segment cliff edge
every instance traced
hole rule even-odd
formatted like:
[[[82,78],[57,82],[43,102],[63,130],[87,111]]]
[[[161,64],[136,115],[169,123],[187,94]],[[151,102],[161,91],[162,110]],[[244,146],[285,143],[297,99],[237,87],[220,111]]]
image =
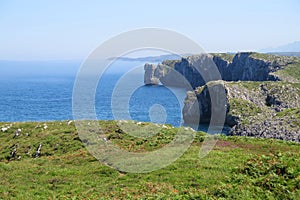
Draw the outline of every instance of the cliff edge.
[[[205,85],[208,82],[214,80],[237,81],[277,81],[283,79],[276,72],[283,69],[284,67],[295,63],[297,58],[284,56],[279,56],[249,52],[242,52],[244,53],[230,54],[204,54],[185,57],[180,60],[169,61],[165,61],[158,65],[150,64],[145,64],[145,71],[144,82],[146,85],[153,84],[159,84],[159,81],[165,85],[166,80],[171,83],[177,82],[177,79],[172,80],[174,72],[178,72],[182,77],[188,81],[193,88]],[[213,74],[213,77],[207,77],[212,75],[211,70],[217,69],[219,74]]]
[[[182,112],[185,124],[206,123],[211,123],[212,109],[218,109],[226,112],[225,124],[229,135],[250,136],[254,137],[273,138],[300,142],[300,59],[295,57],[279,56],[248,52],[246,53],[228,54],[196,55],[187,57],[180,60],[166,61],[161,64],[151,66],[152,73],[146,71],[145,76],[149,79],[157,78],[155,84],[161,83],[166,86],[183,85],[181,80],[186,80],[192,88],[187,93]],[[210,94],[213,90],[215,94],[222,93],[226,95],[221,102],[213,104]],[[207,77],[205,73],[210,72],[215,67],[219,72],[220,76]],[[173,74],[176,73],[183,78],[178,78],[174,79]],[[215,66],[211,65],[212,61]]]

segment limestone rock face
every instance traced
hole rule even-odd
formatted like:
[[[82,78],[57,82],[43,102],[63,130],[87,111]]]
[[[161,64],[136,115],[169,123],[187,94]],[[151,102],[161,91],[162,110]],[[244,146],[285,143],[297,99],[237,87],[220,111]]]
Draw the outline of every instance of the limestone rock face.
[[[231,63],[231,62],[224,59],[220,57],[216,56],[215,57],[214,55],[213,60],[215,63],[221,75],[223,80],[228,80],[232,79],[232,76],[230,71],[231,69],[229,67]]]
[[[219,124],[221,127],[225,123],[226,115],[229,110],[229,104],[227,96],[227,90],[223,82],[224,81],[216,81],[214,82],[210,82],[204,86],[198,88],[194,91],[196,92],[188,91],[183,110],[183,117],[186,124],[210,123],[211,119],[215,125]]]
[[[229,64],[228,69],[225,73],[229,78],[229,81],[239,81],[237,80],[246,81],[259,81],[276,80],[273,76],[269,74],[271,71],[271,66],[269,62],[265,62],[264,60],[257,59],[250,57],[251,53],[239,53],[234,57],[233,62]]]
[[[229,135],[247,136],[269,138],[275,138],[285,140],[300,141],[300,133],[299,129],[300,117],[300,89],[296,84],[277,82],[234,82],[214,81],[187,93],[183,110],[183,117],[186,124],[205,123],[211,123],[217,117],[226,115],[224,123],[227,127]],[[218,115],[212,116],[212,113],[217,113]],[[216,100],[211,100],[213,95]],[[225,98],[220,94],[225,94]]]
[[[158,74],[155,75],[155,70],[157,67],[156,65],[152,64],[145,64],[144,67],[145,72],[144,75],[144,84],[147,85],[155,85],[159,84],[159,76],[155,76]]]
[[[158,84],[160,80],[165,86],[164,81],[167,86],[177,86],[182,84],[178,84],[178,77],[182,75],[181,83],[183,79],[187,80],[191,87],[194,88],[205,85],[207,82],[216,80],[235,81],[275,81],[280,79],[273,74],[273,73],[281,69],[286,65],[292,62],[288,59],[278,58],[271,60],[264,59],[251,52],[247,52],[243,53],[238,53],[234,55],[232,60],[227,60],[221,57],[223,56],[205,54],[189,56],[180,60],[182,61],[174,62],[166,62],[157,66],[150,64],[145,64],[145,84]],[[168,66],[168,63],[172,63],[172,66]],[[179,74],[175,75],[177,71]]]
[[[165,61],[161,64],[155,65],[145,64],[145,84],[159,84],[159,82],[166,86],[170,86],[183,87],[187,88],[187,94],[182,112],[185,124],[190,125],[196,125],[205,123],[209,123],[215,125],[221,125],[225,124],[229,135],[250,136],[254,137],[273,138],[296,141],[300,142],[300,133],[299,129],[300,119],[300,87],[299,82],[287,82],[283,78],[285,74],[278,70],[285,69],[285,66],[292,64],[294,70],[298,66],[300,61],[289,57],[254,53],[248,52],[249,53],[225,54],[216,54],[210,55],[204,54],[191,56],[174,61]]]
[[[200,54],[202,55],[198,55],[190,56],[186,58],[182,58],[181,62],[179,62],[174,65],[174,69],[180,73],[190,84],[191,87],[194,88],[205,85],[207,82],[215,80],[220,80],[222,79],[213,60],[213,56],[212,56],[208,54]]]
[[[190,87],[189,82],[186,78],[172,67],[168,66],[164,64],[160,64],[156,65],[152,64],[145,64],[144,67],[145,72],[144,77],[144,84],[147,85],[157,85],[161,83],[166,86],[177,87],[190,89],[194,88]]]

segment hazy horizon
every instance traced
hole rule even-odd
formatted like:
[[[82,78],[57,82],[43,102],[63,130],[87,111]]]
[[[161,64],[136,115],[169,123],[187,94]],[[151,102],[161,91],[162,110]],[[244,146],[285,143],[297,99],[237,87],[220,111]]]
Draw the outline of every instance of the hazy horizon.
[[[112,1],[108,2],[94,1],[83,2],[79,1],[65,1],[61,2],[45,1],[13,1],[5,0],[0,2],[0,23],[2,28],[0,40],[0,60],[83,60],[98,46],[105,41],[121,33],[131,30],[146,27],[152,27],[173,30],[190,38],[196,42],[207,52],[257,51],[261,49],[273,48],[300,40],[300,26],[295,25],[300,21],[300,2],[296,0],[281,1],[277,0],[273,1],[269,0],[263,1],[257,0],[242,3],[236,0],[222,1],[199,1],[193,0],[185,2],[163,1],[154,0],[150,2],[140,1],[132,1],[124,2]]]

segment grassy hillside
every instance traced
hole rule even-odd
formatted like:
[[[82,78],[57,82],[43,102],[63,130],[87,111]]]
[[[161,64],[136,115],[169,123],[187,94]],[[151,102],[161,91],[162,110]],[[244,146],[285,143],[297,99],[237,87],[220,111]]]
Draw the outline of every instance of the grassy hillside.
[[[172,164],[165,168],[154,172],[141,174],[123,173],[104,165],[90,155],[84,147],[76,131],[74,123],[63,122],[27,123],[14,123],[10,124],[0,123],[0,144],[0,199],[300,199],[300,193],[300,144],[270,139],[260,139],[241,137],[230,137],[218,136],[218,141],[213,150],[203,160],[197,157],[205,134],[200,132],[195,133],[195,140],[187,152]],[[171,141],[176,133],[176,129],[169,126],[164,126],[159,133],[148,139],[136,139],[123,132],[114,121],[100,121],[101,128],[105,137],[115,144],[129,151],[151,151],[165,145]],[[36,158],[36,149],[42,144],[40,153]],[[17,129],[21,129],[20,134],[14,138]],[[11,155],[15,148],[17,148],[16,154]]]
[[[253,53],[251,56],[251,57],[268,61],[272,63],[276,63],[280,65],[281,65],[285,62],[289,62],[290,64],[282,67],[284,68],[280,70],[274,73],[274,74],[280,78],[280,80],[288,82],[294,82],[299,83],[300,81],[300,58],[291,56],[281,56],[269,54]]]
[[[287,66],[282,70],[279,71],[275,73],[277,75],[283,80],[285,81],[292,82],[300,83],[300,60],[298,57],[297,62],[296,62]]]

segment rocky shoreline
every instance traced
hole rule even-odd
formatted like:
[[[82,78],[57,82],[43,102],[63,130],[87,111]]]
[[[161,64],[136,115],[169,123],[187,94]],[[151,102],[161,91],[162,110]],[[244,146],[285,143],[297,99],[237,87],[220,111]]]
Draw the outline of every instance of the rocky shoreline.
[[[191,56],[180,60],[166,61],[159,65],[145,64],[145,84],[159,84],[159,82],[167,86],[181,86],[185,87],[187,84],[181,84],[184,80],[177,77],[182,76],[191,86],[188,90],[183,109],[183,117],[186,124],[193,123],[209,123],[212,119],[212,110],[218,110],[221,116],[223,111],[226,116],[224,124],[229,127],[228,135],[257,137],[262,138],[272,138],[284,140],[300,142],[300,86],[299,82],[300,78],[297,74],[300,69],[300,60],[294,57],[278,56],[254,53],[239,53],[235,55],[227,54],[199,55]],[[201,75],[213,69],[210,60],[214,62],[222,77],[209,77],[207,83]],[[216,103],[210,96],[210,93],[217,97]],[[196,69],[197,65],[204,69]],[[178,72],[175,80],[174,72]],[[226,94],[223,98],[221,94]]]

